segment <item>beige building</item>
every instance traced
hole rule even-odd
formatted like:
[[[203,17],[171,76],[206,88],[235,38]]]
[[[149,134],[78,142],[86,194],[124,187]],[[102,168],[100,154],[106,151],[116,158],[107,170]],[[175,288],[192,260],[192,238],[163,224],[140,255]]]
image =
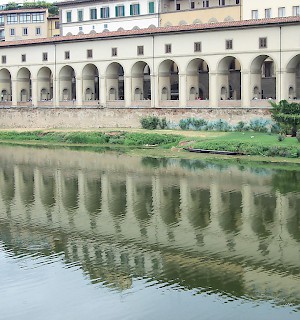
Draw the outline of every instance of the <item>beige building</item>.
[[[57,24],[58,18],[59,17],[49,18],[48,9],[42,8],[37,9],[28,9],[6,10],[0,11],[0,38],[1,36],[1,26],[2,28],[2,39],[6,41],[26,40],[30,39],[39,38],[44,38],[55,35],[59,34],[59,24]]]
[[[47,21],[48,19],[48,37],[59,36],[60,34],[60,27],[59,16],[55,15],[53,16],[48,16]]]
[[[212,23],[228,21],[237,21],[241,20],[242,14],[242,5],[240,0],[215,0],[199,1],[183,0],[179,1],[167,0],[162,0],[161,3],[160,26],[165,27],[170,26],[191,24]]]
[[[184,26],[82,35],[0,43],[1,51],[0,80],[1,106],[8,108],[21,107],[74,108],[100,107],[107,109],[145,109],[186,110],[239,110],[246,109],[255,111],[270,107],[269,100],[300,99],[300,67],[300,45],[293,37],[300,32],[300,17],[266,20],[256,20]]]
[[[279,17],[300,16],[300,4],[299,0],[262,0],[264,1],[258,0],[244,0],[242,10],[242,16],[244,20],[252,19],[256,19],[273,18]]]

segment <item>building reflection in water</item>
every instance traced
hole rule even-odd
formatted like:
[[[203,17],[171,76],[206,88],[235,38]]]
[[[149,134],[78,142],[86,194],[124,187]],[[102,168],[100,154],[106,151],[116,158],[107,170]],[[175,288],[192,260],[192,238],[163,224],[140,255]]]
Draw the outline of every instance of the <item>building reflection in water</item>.
[[[286,189],[281,181],[285,178],[283,171],[269,170],[255,171],[245,168],[241,170],[235,166],[224,167],[199,161],[144,159],[130,157],[125,155],[103,154],[65,150],[38,150],[15,147],[3,147],[0,157],[0,224],[2,241],[17,254],[24,253],[33,245],[40,246],[39,255],[50,255],[54,252],[63,255],[66,265],[76,263],[88,274],[92,283],[101,283],[122,290],[130,288],[135,277],[143,277],[179,289],[190,289],[199,292],[215,290],[226,295],[260,300],[262,296],[276,300],[279,305],[285,303],[299,304],[300,296],[299,244],[300,240],[300,190]],[[292,179],[300,177],[297,171]]]

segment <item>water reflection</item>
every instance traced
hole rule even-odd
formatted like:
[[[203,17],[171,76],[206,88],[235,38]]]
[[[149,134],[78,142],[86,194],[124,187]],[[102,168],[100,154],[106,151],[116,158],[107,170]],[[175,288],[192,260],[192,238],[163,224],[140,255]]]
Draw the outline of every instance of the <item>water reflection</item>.
[[[196,295],[205,292],[213,292],[230,297],[258,301],[262,299],[269,300],[279,305],[293,304],[296,309],[300,301],[300,269],[299,265],[300,219],[300,194],[293,180],[299,173],[270,170],[255,170],[226,165],[215,165],[198,161],[139,158],[109,154],[83,153],[65,150],[55,151],[2,147],[3,151],[0,156],[0,234],[5,247],[17,256],[34,252],[41,256],[61,255],[66,266],[77,264],[85,273],[93,284],[100,284],[118,291],[123,291],[132,287],[135,279],[144,278],[158,286],[168,286],[175,290],[192,290]],[[290,184],[279,183],[288,179],[292,180]]]

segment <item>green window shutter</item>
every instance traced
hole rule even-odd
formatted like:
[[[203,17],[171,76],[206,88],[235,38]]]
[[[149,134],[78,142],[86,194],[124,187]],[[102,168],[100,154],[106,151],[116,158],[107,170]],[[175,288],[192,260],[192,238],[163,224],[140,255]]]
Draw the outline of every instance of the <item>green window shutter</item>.
[[[109,19],[110,15],[110,8],[108,6],[107,11],[107,16]]]
[[[149,13],[154,13],[154,2],[149,2]]]
[[[103,18],[103,8],[101,8],[100,11],[101,18]]]
[[[140,12],[140,4],[137,5],[138,8],[138,12],[137,12],[139,16]]]
[[[130,15],[133,15],[133,5],[130,5]]]
[[[118,17],[119,16],[118,11],[118,6],[116,6],[115,9],[115,16]]]
[[[125,16],[125,6],[122,6],[122,11],[121,9],[122,15],[123,16]]]

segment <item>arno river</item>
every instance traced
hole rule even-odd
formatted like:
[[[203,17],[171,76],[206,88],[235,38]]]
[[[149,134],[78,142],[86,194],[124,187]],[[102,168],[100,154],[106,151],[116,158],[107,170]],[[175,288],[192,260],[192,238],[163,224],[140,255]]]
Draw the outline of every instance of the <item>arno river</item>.
[[[300,171],[245,166],[196,160],[140,158],[116,153],[0,146],[0,298],[1,304],[0,319],[44,320],[147,319],[256,319],[300,319]]]

